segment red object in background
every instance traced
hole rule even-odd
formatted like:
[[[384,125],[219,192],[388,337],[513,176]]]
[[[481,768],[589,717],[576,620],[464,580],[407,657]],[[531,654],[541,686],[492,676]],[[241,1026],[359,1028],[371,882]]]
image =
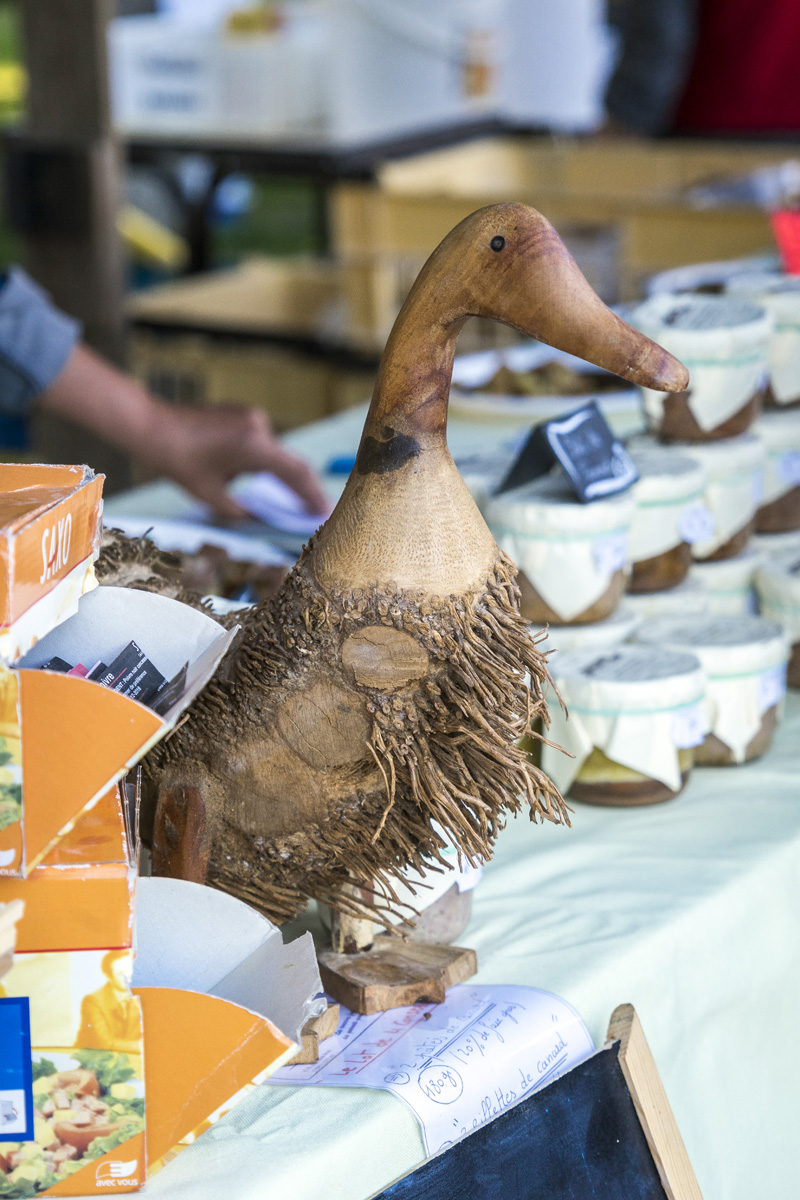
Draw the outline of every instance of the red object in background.
[[[674,121],[674,131],[691,133],[736,132],[790,132],[800,130],[800,3],[796,0],[700,0],[698,37],[688,79]]]
[[[772,227],[784,268],[788,274],[800,275],[800,211],[790,210],[778,210],[772,216]]]

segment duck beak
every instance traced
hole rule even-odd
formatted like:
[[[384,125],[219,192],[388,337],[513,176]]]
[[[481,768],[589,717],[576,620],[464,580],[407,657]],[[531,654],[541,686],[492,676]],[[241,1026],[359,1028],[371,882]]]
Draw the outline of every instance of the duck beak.
[[[681,392],[688,387],[689,373],[685,366],[668,352],[615,315],[599,298],[586,280],[556,231],[540,213],[529,244],[527,268],[518,288],[512,286],[502,300],[506,321],[525,334],[584,359],[637,385],[665,392]]]

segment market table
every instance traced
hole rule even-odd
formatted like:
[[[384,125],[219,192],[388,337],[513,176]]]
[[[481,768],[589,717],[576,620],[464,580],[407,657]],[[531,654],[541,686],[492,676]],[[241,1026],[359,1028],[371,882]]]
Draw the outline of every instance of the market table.
[[[476,981],[540,987],[564,997],[580,1012],[599,1046],[614,1006],[631,1001],[639,1013],[706,1200],[795,1200],[798,1192],[792,1151],[800,1118],[800,1037],[797,1008],[800,962],[800,699],[793,693],[773,747],[762,761],[738,768],[697,768],[683,794],[669,803],[641,809],[607,809],[575,804],[572,828],[532,826],[526,819],[511,820],[474,896],[473,918],[460,943],[476,948],[480,966]],[[147,1193],[180,1200],[275,1196],[283,1200],[363,1200],[422,1161],[422,1142],[413,1115],[389,1093],[346,1089],[296,1088],[266,1084],[256,1090],[148,1184]],[[354,449],[363,414],[355,411],[292,435],[291,444],[321,465],[332,455]],[[109,517],[127,511],[174,517],[188,501],[169,485],[157,484],[108,502]],[[454,429],[450,441],[464,452],[470,437],[484,446],[501,434]]]
[[[533,826],[523,818],[510,822],[475,894],[473,918],[461,942],[478,950],[478,983],[511,983],[542,988],[564,997],[582,1014],[597,1044],[602,1044],[609,1016],[618,1002],[631,1001],[638,1011],[706,1200],[796,1200],[797,1182],[793,1151],[799,1118],[800,1040],[797,997],[800,978],[800,757],[800,698],[791,696],[786,721],[766,759],[742,768],[698,769],[680,798],[652,808],[617,810],[575,805],[572,829]],[[222,1195],[248,1200],[270,1195],[285,1200],[363,1200],[422,1160],[422,1144],[415,1120],[402,1103],[387,1093],[345,1089],[295,1088],[266,1084],[250,1095],[148,1185],[148,1192],[177,1200],[202,1200]]]

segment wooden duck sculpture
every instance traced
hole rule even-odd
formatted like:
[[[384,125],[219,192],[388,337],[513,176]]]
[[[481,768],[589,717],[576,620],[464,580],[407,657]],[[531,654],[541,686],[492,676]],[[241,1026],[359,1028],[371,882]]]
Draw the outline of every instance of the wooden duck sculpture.
[[[449,454],[446,439],[448,397],[457,336],[469,315],[493,318],[641,385],[676,393],[687,387],[687,371],[672,356],[614,316],[592,291],[550,223],[532,208],[510,202],[482,209],[465,219],[447,236],[425,265],[400,312],[387,344],[353,471],[336,509],[306,549],[277,596],[249,612],[237,641],[181,728],[157,748],[147,767],[155,808],[153,870],[212,884],[251,902],[277,922],[293,915],[310,895],[354,916],[364,915],[357,885],[372,889],[373,917],[394,906],[393,880],[405,866],[441,861],[441,827],[468,859],[487,858],[506,815],[527,803],[532,819],[566,820],[566,807],[551,782],[532,764],[518,743],[536,716],[545,717],[546,664],[520,616],[514,566],[497,547]]]

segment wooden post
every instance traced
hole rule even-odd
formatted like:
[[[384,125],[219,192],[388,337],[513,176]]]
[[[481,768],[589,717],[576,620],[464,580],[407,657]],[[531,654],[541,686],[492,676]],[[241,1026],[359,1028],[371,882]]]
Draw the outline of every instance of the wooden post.
[[[63,309],[83,323],[85,340],[106,357],[121,364],[124,356],[123,261],[116,227],[121,175],[120,151],[111,128],[106,41],[107,25],[113,8],[111,0],[37,0],[21,5],[26,65],[29,78],[26,125],[16,145],[11,147],[10,180],[18,195],[11,201],[23,218],[18,223],[25,267]],[[49,418],[41,421],[41,448],[57,461],[86,461],[109,475],[110,490],[128,484],[130,476],[129,458],[82,431]]]

